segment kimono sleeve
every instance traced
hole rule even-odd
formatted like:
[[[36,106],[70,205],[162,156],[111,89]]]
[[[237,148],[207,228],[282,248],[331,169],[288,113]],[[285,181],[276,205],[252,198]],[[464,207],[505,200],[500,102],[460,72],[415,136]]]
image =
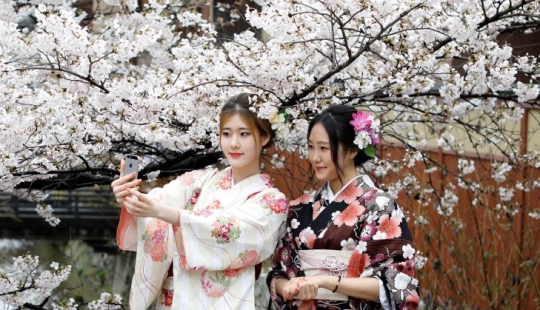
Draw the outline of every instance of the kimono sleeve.
[[[394,302],[398,309],[417,309],[419,298],[417,292],[419,282],[415,277],[415,254],[411,234],[402,211],[388,194],[380,190],[376,190],[371,199],[366,199],[366,206],[369,210],[367,218],[359,228],[360,240],[357,250],[353,252],[349,266],[349,272],[361,277],[378,277],[384,285],[386,299]]]
[[[215,173],[213,170],[198,170],[190,172],[184,174],[167,184],[162,188],[154,188],[147,194],[152,198],[180,209],[188,208],[192,206],[198,197],[200,190],[198,181]],[[137,231],[139,223],[146,223],[149,219],[137,218],[128,213],[124,206],[121,206],[121,213],[116,235],[117,243],[120,249],[133,251],[137,251]]]
[[[272,188],[262,191],[240,203],[220,209],[207,209],[198,211],[180,210],[180,226],[175,228],[175,236],[177,248],[182,268],[187,269],[210,270],[241,270],[254,265],[268,258],[273,252],[287,213],[288,205],[284,195],[276,189]]]

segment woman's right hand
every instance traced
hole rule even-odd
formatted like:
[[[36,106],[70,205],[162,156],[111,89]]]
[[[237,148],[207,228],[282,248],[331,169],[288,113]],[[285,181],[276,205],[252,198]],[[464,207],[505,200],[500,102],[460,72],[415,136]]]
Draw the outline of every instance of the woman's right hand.
[[[120,165],[120,177],[111,183],[111,186],[117,202],[122,205],[124,200],[131,195],[127,189],[139,190],[139,185],[142,180],[138,179],[131,181],[135,176],[135,172],[131,173],[128,175],[123,175],[124,170],[124,166],[125,162],[122,158]]]
[[[294,299],[299,300],[309,300],[313,299],[317,295],[318,289],[318,285],[313,281],[309,278],[303,277],[298,277],[290,279],[283,287],[282,290],[282,297],[286,300],[290,300]]]

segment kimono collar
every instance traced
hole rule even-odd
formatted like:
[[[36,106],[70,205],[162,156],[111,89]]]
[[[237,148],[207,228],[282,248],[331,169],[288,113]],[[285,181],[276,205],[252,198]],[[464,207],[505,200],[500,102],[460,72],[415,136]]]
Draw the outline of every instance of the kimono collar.
[[[273,187],[273,184],[270,178],[267,174],[256,174],[249,177],[235,184],[234,184],[232,176],[232,167],[228,167],[222,170],[222,175],[221,180],[219,183],[219,187],[223,190],[230,190],[234,188],[234,190],[239,190],[254,187],[258,188],[262,187],[266,188]]]
[[[325,194],[323,189],[322,198],[329,201],[327,202],[330,203],[337,197],[341,194],[343,190],[347,188],[351,183],[359,178],[362,178],[362,181],[367,183],[371,185],[372,184],[373,184],[371,180],[365,175],[358,175],[350,179],[335,195],[333,192],[330,186],[329,182],[326,182],[326,192]],[[368,182],[366,181],[366,177],[370,181]]]

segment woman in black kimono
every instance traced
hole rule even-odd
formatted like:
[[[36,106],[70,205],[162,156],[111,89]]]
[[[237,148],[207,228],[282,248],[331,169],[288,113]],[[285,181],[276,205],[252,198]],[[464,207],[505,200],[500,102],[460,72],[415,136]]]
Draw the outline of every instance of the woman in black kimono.
[[[287,222],[287,231],[274,254],[273,268],[267,279],[273,304],[279,309],[416,309],[419,301],[417,292],[418,280],[414,278],[416,254],[404,214],[390,195],[376,187],[368,176],[357,174],[356,168],[375,155],[374,147],[379,141],[377,135],[380,123],[369,114],[361,112],[350,106],[335,105],[326,109],[313,119],[308,128],[309,151],[308,157],[316,176],[324,185],[316,192],[304,195],[290,202],[290,211]]]

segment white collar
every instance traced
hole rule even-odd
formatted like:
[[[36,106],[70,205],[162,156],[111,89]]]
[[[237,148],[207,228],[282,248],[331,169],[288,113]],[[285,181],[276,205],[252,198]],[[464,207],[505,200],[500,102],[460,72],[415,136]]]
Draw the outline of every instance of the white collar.
[[[329,182],[326,182],[327,190],[328,202],[331,203],[347,186],[355,180],[360,177],[362,177],[362,175],[358,175],[350,179],[335,195],[333,192],[330,186]]]

